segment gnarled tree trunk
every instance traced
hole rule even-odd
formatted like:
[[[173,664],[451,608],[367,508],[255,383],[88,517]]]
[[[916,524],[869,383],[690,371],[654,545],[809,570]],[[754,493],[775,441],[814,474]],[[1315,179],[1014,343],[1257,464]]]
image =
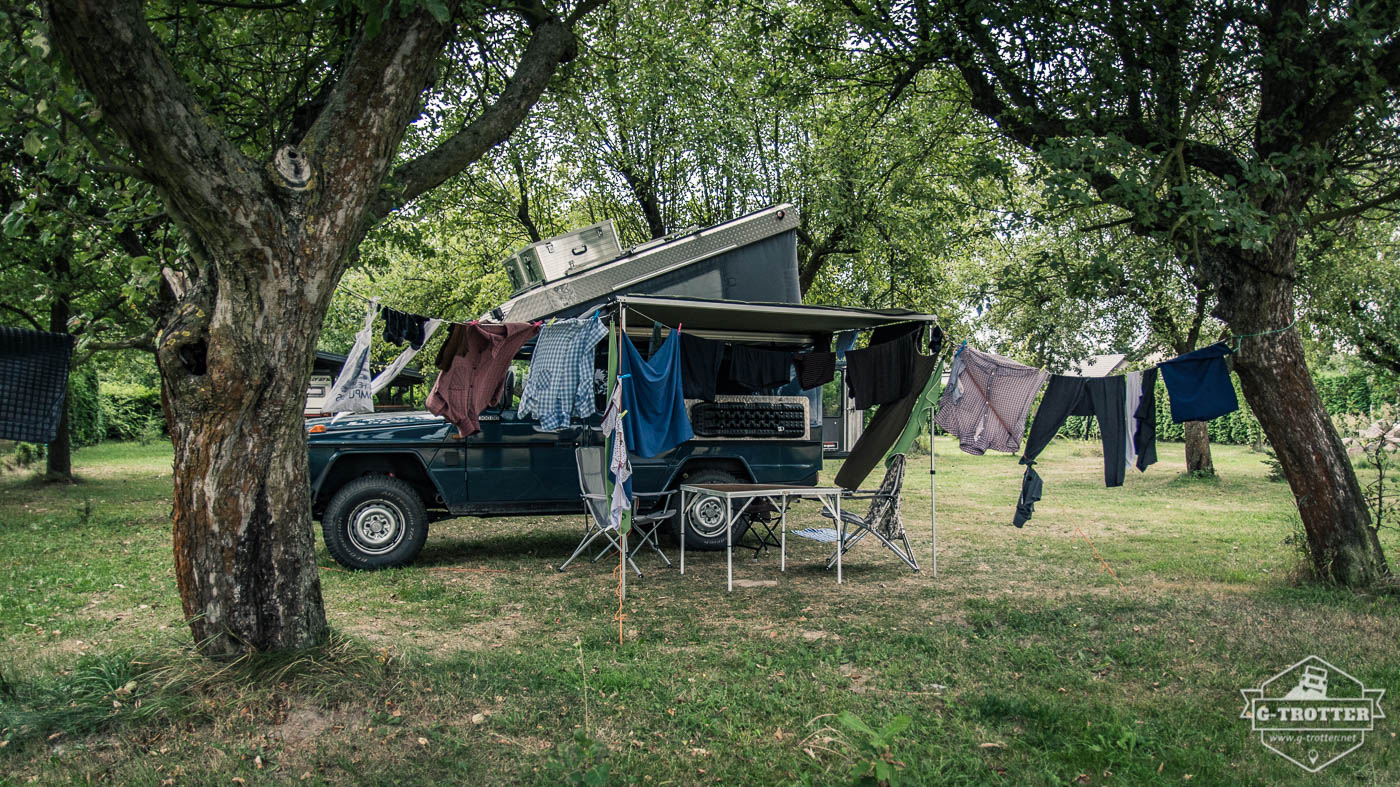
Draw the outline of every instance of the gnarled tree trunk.
[[[1211,446],[1208,431],[1208,423],[1201,421],[1189,421],[1184,423],[1184,433],[1186,468],[1189,474],[1201,476],[1213,476],[1215,471],[1211,454]]]
[[[1268,251],[1248,257],[1236,253],[1214,260],[1221,279],[1218,313],[1236,335],[1245,336],[1233,358],[1242,391],[1278,457],[1284,475],[1294,495],[1306,533],[1313,567],[1318,578],[1350,586],[1360,586],[1375,580],[1385,562],[1378,543],[1369,537],[1369,515],[1363,494],[1350,461],[1312,380],[1298,333],[1290,327],[1294,321],[1293,285],[1296,233],[1280,229]]]
[[[306,360],[314,351],[330,288],[309,286],[301,277],[253,290],[237,279],[221,278],[206,321],[198,315],[205,307],[188,308],[168,326],[158,356],[163,382],[163,404],[174,448],[174,549],[177,585],[194,638],[206,652],[217,655],[312,644],[324,636],[326,629],[310,511],[303,409],[310,368]],[[298,266],[284,247],[275,251],[289,270],[326,268],[325,260],[302,260]],[[170,339],[185,331],[201,340],[188,343]],[[256,310],[262,319],[248,319]]]
[[[405,131],[413,119],[456,25],[436,19],[424,5],[396,7],[373,35],[361,33],[321,110],[295,145],[283,146],[263,162],[251,160],[201,107],[146,24],[143,6],[135,0],[50,0],[44,4],[56,46],[100,103],[113,127],[161,190],[170,213],[191,244],[193,263],[188,280],[170,283],[175,301],[156,342],[164,409],[175,449],[174,547],[177,581],[193,636],[207,654],[220,655],[309,645],[324,637],[326,627],[314,549],[302,414],[313,351],[334,289],[367,229],[394,209],[445,181],[508,137],[536,102],[558,65],[576,54],[572,24],[601,0],[585,0],[565,19],[536,2],[498,9],[525,17],[530,40],[500,95],[478,117],[429,151],[390,171]]]

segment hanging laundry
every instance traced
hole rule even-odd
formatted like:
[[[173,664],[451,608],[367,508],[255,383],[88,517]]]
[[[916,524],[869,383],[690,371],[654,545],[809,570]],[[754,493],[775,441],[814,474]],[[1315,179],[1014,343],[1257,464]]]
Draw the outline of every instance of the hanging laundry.
[[[686,399],[697,399],[707,401],[714,401],[723,357],[724,343],[682,333],[680,337],[680,342],[683,394]]]
[[[401,346],[406,342],[414,351],[418,351],[431,333],[425,326],[431,318],[403,312],[383,306],[380,313],[385,322],[383,337],[385,341],[396,346]]]
[[[1226,344],[1222,342],[1175,357],[1158,365],[1167,389],[1173,421],[1177,423],[1198,420],[1209,420],[1238,410],[1238,403],[1225,358],[1234,351]]]
[[[643,360],[633,343],[628,338],[620,341],[619,386],[622,390],[623,409],[628,411],[629,427],[626,431],[627,446],[633,452],[648,458],[662,453],[694,437],[685,406],[683,393],[679,331],[673,331],[650,360]]]
[[[364,322],[340,371],[326,398],[325,411],[335,413],[369,413],[374,411],[370,355],[373,321],[377,313],[377,299],[372,299],[368,305]]]
[[[613,488],[610,501],[609,526],[613,528],[620,528],[624,512],[631,509],[632,486],[631,481],[632,470],[626,443],[626,433],[622,421],[622,385],[614,386],[614,391],[604,412],[601,428],[604,435],[612,439],[609,463],[609,471],[613,480]]]
[[[47,444],[55,440],[64,409],[74,337],[65,333],[53,333],[0,326],[0,439]]]
[[[1157,462],[1156,439],[1156,385],[1158,377],[1158,370],[1154,368],[1143,371],[1141,381],[1141,395],[1136,409],[1133,436],[1136,457],[1135,466],[1141,471],[1145,471],[1147,467]]]
[[[834,352],[836,353],[838,360],[844,360],[846,353],[852,350],[860,332],[853,330],[837,333],[834,342]]]
[[[796,378],[801,389],[805,391],[819,387],[834,379],[837,359],[836,354],[831,350],[833,334],[828,333],[815,336],[812,351],[794,354],[793,361],[797,374]]]
[[[1142,372],[1128,372],[1124,376],[1126,393],[1125,398],[1125,427],[1126,447],[1125,468],[1132,468],[1137,460],[1137,453],[1135,440],[1137,432],[1137,409],[1141,401],[1142,393]]]
[[[946,431],[959,437],[961,450],[980,456],[988,449],[1014,453],[1019,447],[1032,402],[1048,376],[1047,372],[1029,367],[1003,357],[967,346],[955,355],[948,384],[939,401],[936,423]]]
[[[438,366],[446,369],[437,379],[426,403],[427,410],[446,418],[457,426],[463,438],[480,431],[478,418],[481,412],[491,405],[498,393],[512,359],[521,346],[538,333],[538,326],[528,323],[473,323],[455,325],[437,359]]]
[[[917,355],[914,359],[914,378],[918,389],[895,401],[881,406],[877,411],[851,450],[834,480],[836,485],[844,489],[857,489],[866,479],[873,468],[885,457],[891,455],[891,449],[908,435],[905,452],[923,425],[927,425],[927,408],[936,398],[936,392],[941,385],[941,364],[932,356]],[[917,421],[920,425],[910,429]]]
[[[1026,441],[1026,449],[1019,463],[1026,465],[1021,493],[1013,520],[1015,527],[1021,527],[1033,516],[1034,504],[1042,498],[1043,482],[1034,468],[1035,460],[1059,431],[1069,416],[1097,416],[1103,448],[1105,483],[1108,487],[1122,486],[1125,474],[1126,442],[1128,438],[1126,411],[1126,382],[1123,376],[1089,378],[1052,375]]]
[[[852,350],[846,353],[847,372],[846,377],[847,386],[854,400],[854,408],[862,410],[874,406],[892,402],[908,394],[915,386],[913,374],[913,363],[917,350],[915,333],[907,333],[891,341],[871,345],[861,350]]]
[[[792,359],[797,372],[797,378],[802,389],[809,390],[821,386],[835,378],[836,360],[836,354],[832,352],[813,351],[795,354]]]
[[[607,335],[607,327],[599,318],[552,322],[541,329],[532,354],[528,378],[517,409],[519,417],[532,416],[537,419],[542,430],[553,431],[567,426],[574,418],[583,419],[596,413],[593,378],[596,345]]]
[[[792,378],[792,368],[794,353],[790,352],[750,347],[745,345],[733,345],[730,354],[730,375],[734,382],[751,391],[760,392],[787,384]]]
[[[429,317],[423,325],[423,338],[418,347],[410,346],[402,351],[389,366],[373,378],[371,385],[372,394],[377,394],[391,382],[407,365],[417,354],[421,348],[421,344],[431,337],[438,327],[442,324],[441,320]]]
[[[915,336],[915,345],[918,346],[918,340],[921,330],[926,324],[922,322],[910,321],[906,322],[883,325],[875,328],[871,333],[869,345],[883,344],[910,335]]]

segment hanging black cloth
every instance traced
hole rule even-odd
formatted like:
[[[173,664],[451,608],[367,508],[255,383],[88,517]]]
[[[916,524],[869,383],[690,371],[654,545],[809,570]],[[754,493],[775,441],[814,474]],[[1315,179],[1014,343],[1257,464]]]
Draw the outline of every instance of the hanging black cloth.
[[[680,339],[681,366],[683,395],[687,399],[697,399],[711,402],[715,399],[721,361],[723,357],[724,343],[682,333]]]
[[[936,356],[916,355],[913,360],[913,376],[915,384],[907,395],[878,409],[851,450],[834,482],[843,489],[857,489],[902,433],[935,368]]]
[[[885,343],[913,334],[916,338],[916,346],[919,331],[927,324],[923,322],[910,321],[879,326],[872,331],[868,344],[871,346]]]
[[[852,350],[846,353],[847,371],[847,384],[854,401],[854,409],[866,409],[872,406],[892,402],[908,394],[914,387],[913,365],[916,354],[916,333],[908,332],[891,341],[871,345],[861,350]]]
[[[1123,376],[1088,378],[1052,374],[1028,434],[1021,464],[1026,465],[1022,488],[1013,522],[1016,527],[1023,527],[1033,514],[1035,503],[1041,499],[1043,481],[1034,469],[1035,460],[1058,432],[1068,416],[1097,416],[1103,448],[1105,483],[1108,487],[1122,486],[1126,468],[1126,382]]]
[[[730,354],[730,376],[740,386],[751,391],[759,392],[784,385],[792,379],[793,352],[756,348],[743,345],[733,345]]]
[[[0,327],[0,439],[39,443],[52,443],[56,438],[66,396],[73,344],[71,335],[4,327]]]
[[[406,342],[415,350],[420,350],[425,340],[425,324],[429,318],[419,315],[403,312],[386,307],[381,307],[380,313],[385,322],[383,337],[385,341],[396,346],[401,346]]]
[[[1147,467],[1158,462],[1156,447],[1156,412],[1155,395],[1158,370],[1155,368],[1143,371],[1141,385],[1141,398],[1134,413],[1137,423],[1133,438],[1137,455],[1136,466],[1139,471],[1145,471]]]
[[[807,390],[813,389],[833,380],[835,376],[836,362],[836,353],[814,351],[794,354],[793,362],[797,370],[797,378],[802,389]]]

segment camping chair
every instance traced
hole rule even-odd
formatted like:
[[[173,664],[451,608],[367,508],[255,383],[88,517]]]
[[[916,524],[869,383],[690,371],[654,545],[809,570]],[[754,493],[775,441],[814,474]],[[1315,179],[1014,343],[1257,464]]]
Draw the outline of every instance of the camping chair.
[[[871,505],[865,516],[860,518],[843,507],[841,512],[842,528],[811,528],[795,531],[792,535],[824,543],[843,541],[840,548],[842,557],[858,542],[867,535],[872,535],[914,571],[920,571],[900,516],[900,500],[905,468],[905,454],[897,454],[892,457],[886,475],[877,491],[854,491],[845,497],[851,500],[870,499]],[[828,570],[835,564],[836,556],[835,551],[826,562]],[[831,518],[833,514],[824,508],[821,515]]]
[[[600,536],[610,543],[592,560],[595,562],[605,555],[620,548],[615,528],[609,521],[610,501],[606,491],[607,450],[604,446],[576,447],[575,454],[585,512],[585,529],[581,541],[570,557],[557,570],[562,571]],[[668,567],[672,565],[657,544],[657,531],[662,523],[675,514],[675,510],[668,507],[675,490],[653,493],[632,493],[632,533],[641,537],[627,555],[627,561],[641,578],[642,573],[634,561],[635,555],[646,545],[658,554]],[[645,513],[638,512],[638,502],[645,499],[658,499],[653,511]]]

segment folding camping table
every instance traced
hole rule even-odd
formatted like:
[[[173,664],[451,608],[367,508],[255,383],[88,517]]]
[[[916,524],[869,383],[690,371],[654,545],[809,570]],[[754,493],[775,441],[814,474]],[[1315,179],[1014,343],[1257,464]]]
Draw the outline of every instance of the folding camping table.
[[[696,485],[682,484],[679,488],[682,497],[680,510],[683,518],[689,515],[691,500],[701,495],[721,498],[725,501],[728,586],[729,592],[733,591],[733,525],[754,500],[764,499],[780,511],[781,543],[780,570],[785,572],[786,514],[791,499],[817,499],[832,515],[844,539],[844,523],[841,517],[841,498],[844,491],[837,487],[817,487],[774,484],[704,484]],[[681,534],[680,573],[685,572],[685,538]],[[839,549],[836,562],[838,584],[842,583],[842,562]]]

